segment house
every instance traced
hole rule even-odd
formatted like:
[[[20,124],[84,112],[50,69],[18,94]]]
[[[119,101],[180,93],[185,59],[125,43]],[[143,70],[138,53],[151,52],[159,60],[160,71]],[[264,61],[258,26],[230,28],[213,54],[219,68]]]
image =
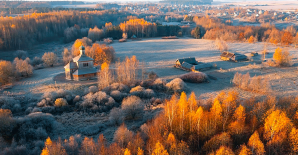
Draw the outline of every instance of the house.
[[[98,72],[93,63],[94,59],[91,58],[85,55],[85,48],[86,47],[82,46],[78,49],[80,49],[80,55],[72,59],[68,64],[64,66],[65,70],[66,79],[69,80],[73,80],[77,81],[93,79],[96,78]]]
[[[177,59],[176,62],[175,67],[178,68],[180,68],[184,70],[192,71],[197,70],[197,71],[208,70],[212,68],[212,65],[209,64],[196,61],[196,59],[192,57],[193,58],[189,58]]]
[[[233,61],[237,62],[238,61],[242,61],[247,60],[247,56],[243,55],[244,54],[234,53],[228,52],[224,52],[220,55],[222,60],[227,61]]]

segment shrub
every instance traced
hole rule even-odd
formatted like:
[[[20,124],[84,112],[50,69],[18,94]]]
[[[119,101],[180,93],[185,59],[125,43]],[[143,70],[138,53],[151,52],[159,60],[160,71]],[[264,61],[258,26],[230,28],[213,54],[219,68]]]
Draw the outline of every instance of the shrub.
[[[148,78],[149,79],[154,80],[158,78],[158,76],[155,72],[151,71],[150,73],[149,71]]]
[[[56,93],[56,95],[57,93],[56,98],[65,98],[66,99],[70,97],[68,96],[72,96],[72,93],[70,91],[62,89],[59,89]]]
[[[14,54],[16,58],[17,57],[19,59],[25,60],[28,56],[28,53],[25,51],[21,50],[17,50]]]
[[[88,126],[81,129],[81,133],[87,136],[91,136],[99,133],[105,129],[107,127],[103,124],[97,124],[89,126]]]
[[[28,154],[30,154],[27,148],[25,147],[27,146],[22,145],[20,146],[13,146],[9,148],[5,148],[2,153],[1,151],[0,154],[5,155],[16,155],[25,154],[23,155]]]
[[[283,49],[279,48],[278,47],[275,51],[274,56],[273,54],[273,58],[278,66],[291,66],[292,64],[291,60],[292,58],[292,57],[288,51],[283,51]]]
[[[180,93],[186,90],[187,89],[187,85],[179,78],[176,78],[174,79],[168,83],[167,82],[166,86],[169,92]]]
[[[55,54],[52,52],[46,52],[42,57],[43,62],[48,66],[53,67],[55,63],[57,63],[58,58],[57,58],[56,54]]]
[[[55,105],[56,107],[60,107],[67,106],[68,105],[67,101],[63,98],[58,98],[57,100],[56,98]]]
[[[130,94],[133,95],[137,96],[141,98],[151,98],[155,96],[155,95],[154,91],[150,89],[146,89],[140,86],[137,86],[135,87],[130,90]]]
[[[130,89],[128,86],[121,83],[115,83],[111,84],[111,85],[107,87],[102,90],[103,91],[107,93],[110,93],[112,91],[117,90],[123,93],[129,93]]]
[[[100,91],[95,93],[90,93],[84,96],[83,99],[83,100],[79,105],[84,108],[91,108],[91,109],[96,111],[101,110],[107,110],[112,107],[115,106],[115,100],[104,92]]]
[[[51,114],[47,114],[39,112],[35,112],[37,113],[32,113],[21,119],[19,119],[18,124],[18,131],[19,131],[14,137],[17,142],[22,141],[26,142],[30,142],[38,140],[45,140],[52,131],[55,123],[56,123],[55,119]]]
[[[124,118],[128,120],[135,119],[141,119],[143,116],[144,105],[143,105],[142,101],[139,97],[135,96],[130,96],[126,98],[122,101],[121,109],[123,112]]]
[[[110,113],[109,116],[109,118],[110,122],[116,125],[120,125],[123,121],[123,117],[122,112],[120,108],[113,108]]]
[[[132,140],[133,136],[133,132],[129,131],[125,125],[124,124],[120,126],[116,131],[114,135],[114,142],[118,143],[118,145],[120,145],[122,147],[126,147],[127,144]]]
[[[206,82],[208,77],[207,76],[206,74],[201,72],[198,73],[192,72],[185,74],[179,77],[183,80],[183,81],[193,83],[201,83]]]
[[[137,93],[141,92],[145,90],[144,88],[140,86],[137,86],[133,88],[130,90],[131,95],[133,93]]]
[[[1,60],[0,63],[0,85],[2,85],[12,82],[14,78],[13,73],[13,65],[10,63],[12,62],[6,61]]]
[[[267,92],[271,91],[271,87],[269,82],[268,79],[265,78],[263,79],[259,76],[250,77],[249,73],[242,75],[242,74],[237,72],[234,76],[234,77],[232,81],[234,85],[241,89],[246,90],[258,92],[268,93]]]
[[[59,95],[55,92],[45,92],[42,97],[42,99],[48,99],[52,101],[55,101],[58,96]],[[61,97],[61,93],[60,91],[60,95]]]
[[[117,102],[121,102],[123,99],[123,98],[127,97],[127,94],[126,93],[122,93],[118,90],[115,90],[110,93],[111,97],[113,97]]]
[[[166,83],[167,82],[163,79],[159,78],[157,78],[153,83],[151,87],[153,90],[162,92],[167,90]]]
[[[97,86],[90,86],[89,89],[89,93],[96,93],[98,90]]]
[[[74,104],[80,101],[81,99],[82,98],[78,95],[74,97],[76,98],[73,99],[73,102]]]
[[[16,98],[4,96],[2,97],[0,97],[0,108],[4,109],[8,109],[12,111],[14,114],[14,112],[18,112],[21,111],[22,107],[21,109],[20,101],[15,99]]]
[[[109,97],[107,103],[106,101],[105,106],[110,107],[110,108],[114,106],[116,102],[115,101],[112,97]]]
[[[38,57],[34,57],[34,58],[31,62],[32,67],[33,66],[37,66],[43,64],[43,60],[42,59]]]
[[[114,83],[111,85],[111,89],[114,90],[119,90],[120,92],[124,92],[125,93],[129,92],[129,87],[123,84],[119,83]]]

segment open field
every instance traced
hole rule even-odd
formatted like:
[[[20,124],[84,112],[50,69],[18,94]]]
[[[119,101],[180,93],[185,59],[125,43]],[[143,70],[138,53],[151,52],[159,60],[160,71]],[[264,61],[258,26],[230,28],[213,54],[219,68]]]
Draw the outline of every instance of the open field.
[[[130,41],[123,43],[116,42],[110,45],[115,49],[117,58],[122,60],[127,56],[136,55],[141,62],[145,62],[147,70],[156,72],[159,77],[169,80],[186,73],[186,71],[180,70],[173,67],[176,59],[187,57],[194,57],[199,61],[205,62],[217,66],[217,68],[206,72],[206,73],[219,78],[216,80],[211,80],[210,83],[198,84],[188,84],[190,91],[194,91],[199,96],[203,97],[224,90],[235,89],[231,83],[231,80],[236,72],[243,73],[249,72],[252,76],[257,75],[261,75],[269,78],[273,89],[273,93],[281,95],[298,95],[296,80],[295,78],[298,74],[297,69],[295,66],[288,68],[282,68],[264,67],[261,63],[261,55],[254,57],[250,61],[234,63],[220,60],[220,54],[213,42],[215,41],[199,39],[185,38],[174,40],[164,40],[157,38],[153,39],[146,39],[139,41]],[[5,91],[20,94],[25,94],[29,92],[36,94],[40,94],[55,88],[55,86],[70,89],[79,89],[80,85],[91,84],[95,84],[96,81],[85,82],[81,83],[68,83],[58,82],[54,80],[54,77],[59,74],[63,74],[64,67],[47,68],[35,71],[32,77],[17,82],[13,88]],[[238,52],[249,56],[251,52],[260,52],[264,48],[264,43],[257,43],[253,44],[243,43],[229,43],[230,51],[233,52]],[[72,44],[68,44],[64,46],[60,45],[56,47],[53,45],[46,45],[52,48],[58,53],[65,47],[69,48]],[[266,56],[268,59],[272,58],[276,46],[270,44],[267,48],[270,53]],[[245,98],[255,95],[265,95],[238,90],[237,91],[241,92],[240,95]],[[29,51],[29,54],[43,55],[42,53],[46,47],[44,46],[40,49]],[[287,47],[296,62],[298,55],[295,48]]]
[[[218,2],[212,4],[217,5],[221,5],[228,4],[232,4],[236,6],[240,6],[246,8],[256,8],[266,10],[274,10],[285,11],[294,10],[294,11],[297,9],[298,3],[297,1],[291,1],[288,0],[284,1],[256,1],[232,2]]]
[[[123,43],[116,42],[110,45],[115,49],[117,58],[121,60],[131,56],[136,55],[141,62],[145,62],[147,71],[155,71],[159,77],[168,81],[188,72],[173,67],[177,58],[190,57],[194,57],[199,61],[211,64],[218,67],[211,70],[204,72],[218,79],[214,80],[210,79],[208,83],[195,84],[187,83],[189,89],[188,94],[193,91],[201,100],[217,94],[222,91],[236,90],[239,94],[240,98],[247,99],[254,96],[261,97],[269,95],[279,96],[298,95],[298,87],[297,79],[298,75],[297,64],[287,68],[279,68],[269,67],[262,64],[260,55],[253,58],[249,61],[233,63],[220,60],[220,54],[213,42],[215,41],[199,39],[185,38],[170,40],[156,39],[146,39],[139,41],[130,41]],[[103,133],[108,142],[113,142],[113,136],[118,127],[110,122],[109,117],[109,112],[101,112],[91,113],[84,111],[71,111],[54,114],[55,126],[50,136],[54,140],[59,138],[66,139],[73,135],[87,136],[96,139]],[[35,70],[33,76],[19,81],[10,89],[5,89],[4,95],[10,95],[22,96],[27,95],[34,96],[38,102],[42,94],[46,92],[58,91],[59,89],[70,90],[75,94],[83,94],[86,88],[92,85],[96,85],[98,81],[67,82],[63,80],[58,80],[64,72],[63,66],[55,66],[57,67]],[[268,79],[273,91],[268,94],[261,94],[240,90],[232,85],[231,81],[236,71],[244,74],[249,72],[251,76],[258,75]],[[131,121],[125,122],[128,129],[132,131],[137,131],[145,123],[156,116],[163,108],[162,104],[150,109],[145,109],[143,119],[136,121]],[[245,54],[249,56],[252,51],[259,52],[263,49],[264,43],[257,43],[253,44],[245,43],[229,43],[230,51]],[[268,52],[267,59],[271,59],[276,46],[268,45]],[[289,47],[287,48],[294,57],[294,63],[297,63],[297,59],[298,55],[295,48]],[[37,55],[42,54],[36,51],[42,52],[46,48],[45,46],[32,53]],[[48,44],[48,47],[56,48],[54,45]],[[58,48],[64,49],[61,43]],[[64,46],[69,48],[71,43]]]

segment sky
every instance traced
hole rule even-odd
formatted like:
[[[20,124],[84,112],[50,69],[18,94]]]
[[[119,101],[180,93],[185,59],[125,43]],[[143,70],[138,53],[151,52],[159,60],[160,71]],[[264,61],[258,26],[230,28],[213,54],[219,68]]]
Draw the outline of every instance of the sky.
[[[91,1],[95,2],[93,1],[102,2],[136,2],[140,1],[138,2],[153,1],[161,1],[159,0],[22,0],[25,1]],[[246,1],[247,2],[252,1],[256,2],[254,1],[285,1],[283,0],[212,0],[214,1],[229,2],[242,2]],[[284,0],[287,1],[298,1],[296,0]]]

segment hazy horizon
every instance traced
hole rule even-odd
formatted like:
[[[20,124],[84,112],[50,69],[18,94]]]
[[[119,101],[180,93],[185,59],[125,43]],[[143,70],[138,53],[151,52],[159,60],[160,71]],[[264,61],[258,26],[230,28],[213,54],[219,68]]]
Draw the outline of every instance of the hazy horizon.
[[[142,2],[157,2],[162,0],[53,0],[56,1],[76,1],[93,2],[139,2],[137,1]],[[214,2],[245,2],[252,1],[256,2],[257,1],[261,2],[266,1],[270,2],[271,1],[285,1],[283,0],[214,0]],[[52,0],[22,0],[25,1],[54,1]],[[297,1],[295,0],[285,0],[288,1]]]

